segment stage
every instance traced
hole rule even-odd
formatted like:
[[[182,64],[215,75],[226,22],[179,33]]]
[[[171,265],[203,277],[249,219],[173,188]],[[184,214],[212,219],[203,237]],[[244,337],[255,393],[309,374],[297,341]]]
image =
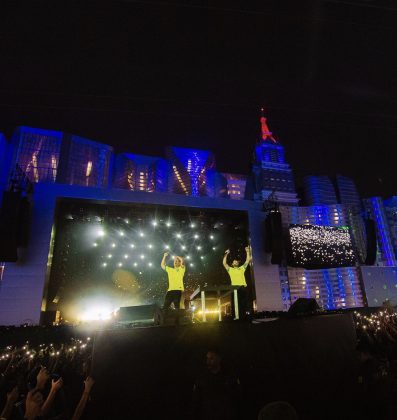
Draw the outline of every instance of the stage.
[[[242,388],[242,410],[244,419],[255,419],[260,408],[266,403],[276,400],[287,400],[296,408],[301,418],[344,418],[345,398],[352,407],[356,337],[351,314],[331,314],[297,319],[281,319],[256,324],[239,322],[199,325],[173,326],[104,330],[97,333],[95,338],[93,360],[93,376],[97,379],[90,418],[125,418],[129,416],[148,419],[161,418],[185,419],[194,417],[191,408],[193,382],[205,367],[205,356],[208,349],[215,348],[222,353],[224,368],[238,375]]]

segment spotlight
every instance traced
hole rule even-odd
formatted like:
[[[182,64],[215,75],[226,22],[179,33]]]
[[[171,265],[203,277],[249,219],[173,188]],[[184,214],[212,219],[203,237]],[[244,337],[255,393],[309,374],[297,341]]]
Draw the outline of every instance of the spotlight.
[[[114,244],[113,242],[111,245],[112,248],[115,248],[116,246],[115,242]]]
[[[130,244],[130,247],[133,248],[136,246],[134,244]]]
[[[142,232],[140,232],[139,235],[140,237],[144,237],[144,233]]]
[[[139,272],[140,275],[142,275],[142,272]]]
[[[181,238],[182,235],[179,233],[177,233],[176,236],[177,238]]]
[[[201,246],[197,246],[197,250],[201,250],[203,248]]]
[[[199,237],[199,235],[195,234],[194,237],[196,239],[200,238]]]
[[[104,267],[108,266],[107,265],[107,263],[105,262],[101,265]]]
[[[120,236],[124,236],[124,232],[122,231],[120,231],[119,234]]]
[[[94,243],[93,246],[96,247],[99,245],[96,243]]]
[[[112,258],[112,254],[108,254],[107,258],[108,256],[108,258]]]
[[[105,236],[105,233],[103,229],[99,229],[97,232],[97,235],[101,237]]]
[[[129,220],[127,219],[125,219],[125,223],[128,224],[129,224]]]
[[[125,259],[128,259],[129,257],[128,253],[127,255],[126,253],[124,256]]]
[[[212,248],[215,252],[216,248],[216,247],[212,247]]]
[[[142,253],[140,256],[141,259],[144,259],[145,257],[144,253],[143,255]]]
[[[213,240],[214,238],[214,236],[212,235],[210,235],[210,239]]]
[[[186,259],[189,260],[190,258],[189,254],[188,256],[187,254]]]
[[[153,247],[153,245],[152,244],[148,244],[148,248],[152,249]]]
[[[195,228],[196,226],[193,222],[190,226],[191,228]]]
[[[165,245],[165,249],[169,249],[169,245]]]
[[[204,259],[204,256],[200,256],[201,259]]]
[[[152,224],[155,228],[156,227],[158,223],[157,222],[155,219],[153,222],[152,220]]]
[[[185,250],[186,248],[185,244],[184,246],[183,244],[181,247],[182,250]]]
[[[118,267],[122,267],[123,264],[120,262],[118,263]]]
[[[189,266],[194,267],[194,264],[192,263],[189,264],[191,265]]]
[[[168,221],[166,224],[167,227],[170,227],[171,225],[170,221],[169,223]]]
[[[137,261],[136,263],[135,261],[133,265],[135,266],[133,267],[135,267],[139,266],[138,265]]]
[[[152,262],[149,262],[148,265],[150,268],[152,266]]]

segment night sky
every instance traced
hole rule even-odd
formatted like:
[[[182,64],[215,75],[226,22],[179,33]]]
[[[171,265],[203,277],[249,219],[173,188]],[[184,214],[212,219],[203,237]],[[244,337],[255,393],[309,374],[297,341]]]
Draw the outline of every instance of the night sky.
[[[270,128],[286,148],[287,158],[299,180],[305,174],[342,174],[354,177],[362,196],[396,194],[397,84],[395,74],[397,66],[397,6],[389,0],[313,1],[215,1],[134,1],[82,2],[72,8],[68,2],[2,2],[0,9],[0,129],[9,136],[18,124],[66,131],[112,145],[116,150],[152,155],[163,155],[165,146],[170,145],[209,149],[216,154],[218,170],[243,173],[250,171],[253,148],[259,137],[259,108],[265,106]]]

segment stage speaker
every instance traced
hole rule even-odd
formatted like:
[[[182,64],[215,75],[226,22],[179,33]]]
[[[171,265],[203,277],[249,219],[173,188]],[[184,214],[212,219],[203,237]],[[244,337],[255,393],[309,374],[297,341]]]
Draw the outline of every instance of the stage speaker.
[[[15,262],[18,258],[17,254],[18,238],[18,227],[21,198],[21,194],[18,192],[3,191],[3,196],[2,205],[0,213],[0,261],[9,262]]]
[[[120,307],[117,318],[117,322],[121,324],[134,324],[155,325],[159,325],[161,322],[161,311],[158,305],[139,305],[141,306]]]
[[[366,258],[364,264],[367,265],[374,265],[376,260],[377,245],[376,234],[375,222],[374,221],[370,219],[366,219],[365,221],[366,237]]]
[[[291,305],[288,311],[288,315],[292,317],[297,316],[301,316],[312,315],[316,313],[321,309],[314,298],[299,298]]]
[[[281,213],[277,211],[270,213],[268,217],[270,217],[271,235],[272,247],[271,245],[272,250],[272,254],[271,261],[272,264],[281,264],[283,256],[283,247],[282,228],[282,224]]]

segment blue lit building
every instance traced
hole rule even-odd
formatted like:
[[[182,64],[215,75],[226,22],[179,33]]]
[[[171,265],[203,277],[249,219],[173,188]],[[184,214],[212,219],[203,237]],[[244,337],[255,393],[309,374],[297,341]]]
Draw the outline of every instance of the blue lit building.
[[[312,175],[304,177],[303,181],[304,189],[305,201],[308,206],[317,206],[335,204],[338,202],[333,184],[328,176],[314,176]]]

